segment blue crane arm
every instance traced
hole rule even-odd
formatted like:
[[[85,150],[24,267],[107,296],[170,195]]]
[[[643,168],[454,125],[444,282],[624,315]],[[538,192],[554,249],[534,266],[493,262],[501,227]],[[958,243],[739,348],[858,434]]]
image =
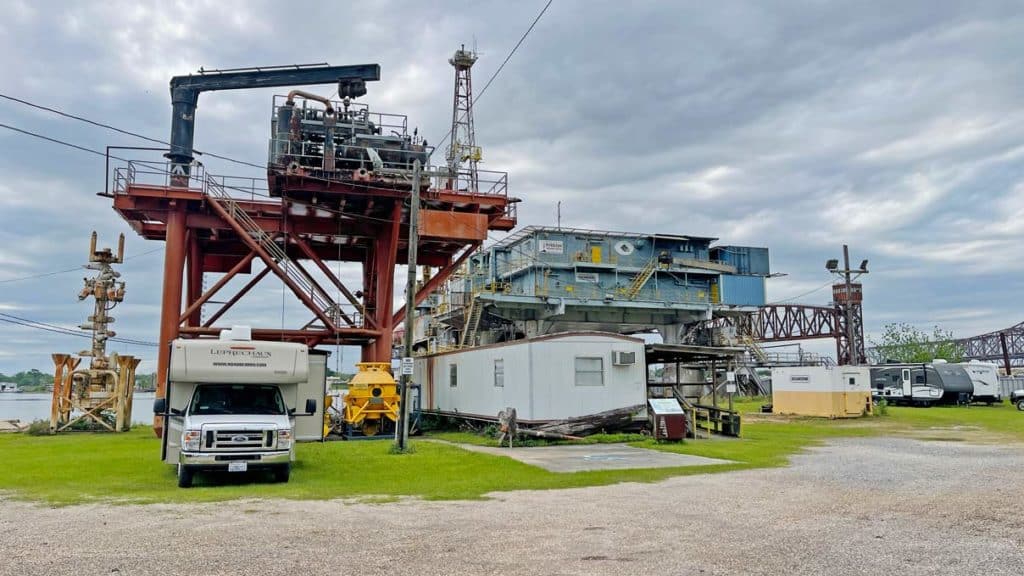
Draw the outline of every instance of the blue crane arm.
[[[200,93],[209,91],[323,84],[375,81],[380,80],[380,68],[378,64],[365,64],[342,66],[306,66],[240,69],[235,71],[204,72],[197,75],[174,76],[170,82],[172,105],[172,119],[169,158],[172,163],[172,175],[183,176],[186,183],[193,156],[195,113]]]

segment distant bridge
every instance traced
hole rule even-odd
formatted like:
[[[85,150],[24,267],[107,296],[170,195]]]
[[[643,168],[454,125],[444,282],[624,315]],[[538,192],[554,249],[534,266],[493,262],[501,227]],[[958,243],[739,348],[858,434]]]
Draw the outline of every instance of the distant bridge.
[[[971,337],[932,343],[936,345],[952,342],[962,354],[964,360],[975,360],[1001,363],[1008,374],[1014,366],[1024,366],[1024,321],[1008,328]],[[885,362],[884,353],[879,347],[874,347],[867,350],[869,358],[877,362]]]

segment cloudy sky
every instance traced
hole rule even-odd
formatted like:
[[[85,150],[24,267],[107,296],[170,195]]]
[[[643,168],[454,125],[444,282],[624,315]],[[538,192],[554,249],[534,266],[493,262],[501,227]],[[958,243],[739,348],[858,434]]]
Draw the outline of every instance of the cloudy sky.
[[[869,258],[865,311],[869,334],[894,321],[948,328],[963,337],[1024,321],[1019,304],[1024,285],[1024,109],[1024,9],[1019,2],[610,2],[557,0],[476,106],[477,135],[490,169],[507,170],[522,224],[554,224],[556,203],[561,200],[564,226],[716,236],[724,242],[769,246],[774,271],[789,274],[769,281],[769,299],[825,304],[829,299],[824,262],[850,243],[854,261]],[[364,100],[379,110],[405,113],[429,140],[438,141],[450,123],[452,71],[446,60],[462,42],[482,52],[473,77],[481,88],[544,5],[544,1],[472,2],[344,2],[38,2],[1,0],[0,51],[4,69],[0,92],[158,138],[169,133],[168,78],[198,69],[313,62],[381,64],[382,76]],[[23,279],[83,264],[91,229],[110,245],[121,231],[128,235],[127,301],[115,311],[119,335],[151,342],[156,339],[162,260],[161,245],[137,238],[97,193],[105,187],[103,158],[0,128],[0,312],[64,326],[80,323],[92,307],[76,300],[82,272]],[[258,163],[265,161],[272,90],[204,94],[197,115],[196,148]],[[0,99],[0,123],[92,148],[149,143]],[[87,341],[0,323],[0,372],[50,367],[50,352],[79,350]],[[268,279],[236,317],[278,326],[282,313],[281,286]],[[260,177],[260,170],[204,158],[208,172]],[[116,345],[115,350],[144,356],[143,372],[154,369],[153,349]],[[829,352],[830,341],[808,345]],[[346,351],[345,366],[357,355]]]

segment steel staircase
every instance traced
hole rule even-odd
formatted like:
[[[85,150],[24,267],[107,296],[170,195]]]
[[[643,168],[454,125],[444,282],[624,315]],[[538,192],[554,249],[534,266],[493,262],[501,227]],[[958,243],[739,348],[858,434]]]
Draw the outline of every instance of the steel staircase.
[[[223,185],[207,175],[204,188],[208,201],[220,207],[262,248],[266,251],[281,268],[292,282],[299,287],[334,324],[325,328],[334,328],[340,325],[342,320],[352,325],[352,320],[341,309],[340,305],[297,265],[289,258],[283,248],[274,241],[273,237],[261,228],[251,218],[226,191]]]
[[[484,305],[475,298],[471,299],[465,323],[461,334],[459,346],[462,347],[475,345],[476,338],[482,315]]]
[[[761,347],[757,343],[750,334],[743,334],[741,338],[742,342],[754,358],[763,363],[768,361],[767,355]]]
[[[629,300],[633,300],[637,297],[644,286],[653,274],[656,267],[656,260],[652,258],[645,266],[632,280],[626,294]]]

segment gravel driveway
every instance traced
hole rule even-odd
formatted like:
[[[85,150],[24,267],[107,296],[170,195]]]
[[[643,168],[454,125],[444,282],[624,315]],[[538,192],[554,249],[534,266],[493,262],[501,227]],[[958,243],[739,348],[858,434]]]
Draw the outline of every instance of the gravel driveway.
[[[1024,448],[880,438],[842,440],[796,457],[789,468],[675,478],[655,484],[630,484],[573,490],[499,493],[487,501],[443,502],[404,501],[390,504],[271,501],[165,506],[80,506],[58,509],[0,501],[0,575],[157,575],[466,574],[524,575],[571,574],[885,574],[1018,575],[1024,573],[1024,516],[1020,493],[1024,475]]]

